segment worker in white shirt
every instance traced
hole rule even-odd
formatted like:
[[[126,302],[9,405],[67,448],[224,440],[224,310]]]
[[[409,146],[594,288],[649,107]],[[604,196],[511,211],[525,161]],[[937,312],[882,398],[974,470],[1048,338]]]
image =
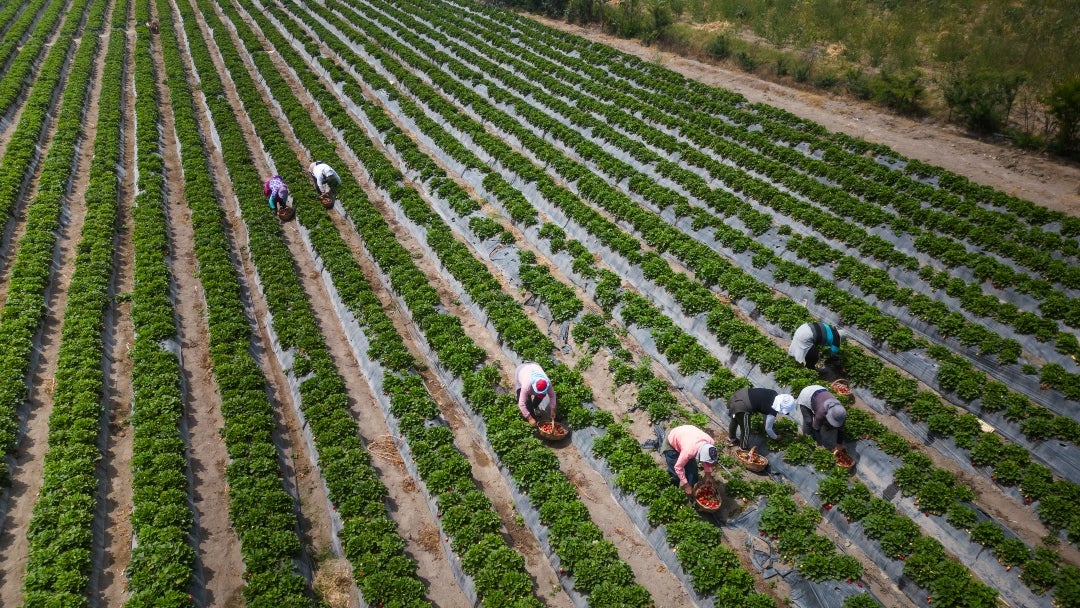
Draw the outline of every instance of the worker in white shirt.
[[[337,199],[337,191],[341,183],[340,176],[327,163],[315,160],[309,165],[308,169],[316,188],[324,202],[334,203]]]

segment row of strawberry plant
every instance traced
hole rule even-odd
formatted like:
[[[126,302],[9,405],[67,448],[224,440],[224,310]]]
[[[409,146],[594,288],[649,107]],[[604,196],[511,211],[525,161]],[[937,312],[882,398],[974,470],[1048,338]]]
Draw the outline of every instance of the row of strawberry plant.
[[[896,304],[912,306],[919,305],[924,320],[949,322],[950,326],[955,326],[959,318],[969,342],[975,337],[982,353],[999,352],[999,358],[1010,352],[1009,358],[1014,360],[1019,353],[1019,344],[1012,340],[1004,340],[978,324],[965,322],[957,315],[950,315],[947,307],[940,302],[936,307],[930,297],[901,289],[882,271],[872,272],[871,268],[859,262],[863,272],[856,272],[853,276],[867,276],[861,287],[870,288],[880,297],[891,300],[895,294]],[[962,280],[954,278],[950,283],[950,294],[956,289],[954,283],[959,281],[965,297],[962,301],[964,307],[983,316],[997,316],[1002,322],[1014,324],[1023,333],[1035,333],[1043,340],[1058,337],[1057,349],[1067,354],[1078,347],[1074,336],[1070,333],[1057,331],[1056,322],[1041,319],[1033,313],[1020,313],[1013,304],[999,306],[998,297],[983,295],[977,285],[965,285]],[[641,143],[619,134],[605,124],[585,118],[583,112],[560,102],[549,95],[535,93],[534,82],[539,81],[548,83],[548,90],[554,88],[547,69],[538,69],[529,73],[528,94],[549,106],[556,109],[576,126],[589,126],[594,136],[626,150],[633,150],[632,155],[642,161],[664,162],[660,156],[652,152],[640,152]],[[680,199],[684,207],[686,201],[679,195],[657,186],[647,177],[639,175],[631,178],[630,188],[643,194],[661,209],[675,203],[678,214]],[[686,169],[674,166],[666,166],[664,173],[668,178],[675,179],[693,192],[703,194],[703,200],[715,201],[701,177]],[[561,140],[578,142],[570,146],[584,154],[588,154],[584,149],[595,149],[594,145],[587,143],[578,131],[548,119],[546,124],[538,125],[546,134],[558,133]],[[609,159],[600,167],[617,182],[634,171],[620,161]],[[636,117],[628,118],[621,106],[606,105],[614,110],[600,116],[611,119],[615,113],[623,117],[621,124],[641,124]],[[705,213],[695,208],[695,221],[711,226],[723,226],[722,220],[701,216]],[[596,103],[585,105],[580,102],[581,97],[575,94],[573,89],[562,88],[561,95],[578,100],[578,107],[599,107]],[[492,63],[472,55],[471,60],[479,63],[484,73],[490,76]],[[668,146],[667,151],[678,151],[682,157],[692,160],[688,155],[701,154],[683,148]],[[442,23],[441,28],[455,34],[455,39],[461,39],[468,35],[458,29]],[[1070,320],[1074,315],[1068,312],[1068,302],[1055,302],[1055,308],[1066,307],[1060,314]],[[469,43],[476,47],[481,47],[486,56],[492,56],[491,49],[472,38]],[[501,77],[503,82],[525,83],[522,78],[510,77]],[[818,258],[829,257],[836,258],[842,255],[835,251]],[[635,189],[635,178],[646,185]],[[536,123],[537,118],[534,112],[528,121]],[[948,279],[947,273],[940,273],[935,280],[943,276]],[[769,250],[758,244],[757,249]],[[909,304],[908,299],[918,300]],[[589,83],[593,88],[600,85]],[[852,242],[866,241],[862,238]],[[521,66],[517,66],[518,71],[522,71]],[[843,234],[851,231],[838,231]],[[932,270],[929,266],[923,270]]]
[[[564,395],[565,391],[560,390],[560,395]],[[564,398],[560,398],[560,403],[564,402],[565,400]],[[328,38],[324,36],[323,39],[325,40]],[[399,141],[395,139],[395,144]],[[414,155],[408,155],[410,158]],[[516,417],[520,420],[519,416]],[[511,415],[513,416],[512,412]],[[386,138],[389,139],[391,138]]]
[[[671,104],[651,105],[629,98],[621,92],[606,87],[595,80],[580,79],[573,81],[581,88],[590,92],[596,98],[618,102],[599,104],[595,102],[578,106],[595,111],[613,124],[633,125],[640,120],[635,117],[627,118],[629,112],[645,116],[668,129],[678,131],[685,130],[696,144],[709,147],[711,139],[693,134],[700,131],[694,124],[695,114],[686,115],[689,122],[674,119],[656,120],[653,115],[659,107],[671,108]],[[868,234],[860,228],[848,225],[841,230],[834,229],[839,218],[830,215],[816,216],[814,211],[809,211],[808,219],[818,218],[824,222],[820,225],[834,238],[840,238],[863,253],[879,257],[891,264],[901,263],[913,269],[917,263],[914,258],[898,252],[879,237],[873,236],[867,239]],[[1051,297],[1042,307],[1047,318],[1062,319],[1073,325],[1078,321],[1077,312],[1079,303],[1051,290],[1049,295],[1040,288],[1039,299]],[[670,153],[678,152],[682,159],[714,171],[724,171],[723,166],[684,144],[669,144],[664,147]],[[976,276],[982,279],[1000,275],[1001,264],[985,260],[976,265]],[[713,121],[726,128],[726,135],[763,138],[761,134],[738,125],[733,126],[721,121]],[[693,180],[701,178],[676,165],[665,163],[666,172]],[[1032,326],[1027,322],[1025,333],[1030,333],[1037,327],[1043,327],[1039,331],[1040,339],[1046,339],[1045,331],[1049,330],[1051,338],[1056,330],[1054,324]],[[530,80],[552,72],[549,65],[529,73]],[[676,142],[671,136],[648,137],[649,143]],[[725,181],[736,184],[741,177],[727,170]],[[778,199],[790,198],[781,194],[777,196],[764,197],[775,207]],[[640,142],[635,142],[638,148],[623,148],[634,151],[635,158],[640,154]],[[954,260],[965,261],[968,256],[965,250],[961,256],[953,256]],[[792,199],[789,204],[801,205],[808,210],[807,204]],[[563,88],[563,95],[573,95],[575,90]],[[703,196],[702,200],[715,204],[710,196]],[[601,125],[603,132],[610,133],[610,128]],[[802,153],[791,151],[799,158],[803,158]],[[1027,273],[1018,273],[1019,277],[1027,278]],[[1004,285],[1012,282],[1007,276]],[[699,111],[700,105],[694,105],[693,109]],[[705,159],[704,164],[694,159]],[[632,92],[636,93],[640,90],[633,87]],[[582,60],[575,59],[575,66]],[[1009,313],[1003,308],[1002,315]],[[567,77],[564,70],[560,75]]]
[[[56,133],[44,161],[37,194],[27,207],[24,233],[20,240],[11,266],[7,297],[0,315],[0,410],[0,441],[4,454],[10,454],[15,447],[19,430],[18,409],[23,404],[28,388],[26,382],[34,341],[46,310],[44,295],[50,279],[62,203],[71,175],[94,55],[94,43],[89,43],[78,53],[71,66],[71,76],[57,112]],[[50,99],[61,75],[67,53],[77,45],[74,39],[77,30],[72,26],[61,31],[61,40],[71,40],[70,46],[55,45],[45,65],[55,71],[56,80],[34,87],[32,97],[44,93],[39,111],[25,110],[0,167],[0,206],[0,217],[9,218],[15,207],[25,178],[22,172],[29,170],[37,151],[38,135],[48,120]],[[103,4],[90,13],[87,28],[98,33],[106,15]],[[10,482],[10,470],[8,465],[0,470],[3,486]],[[90,2],[83,2],[72,8],[72,12],[86,10]]]
[[[556,50],[564,54],[563,59],[591,72],[594,79],[602,69],[626,79],[633,86],[623,87],[637,96],[650,90],[662,93],[676,93],[669,96],[676,104],[653,104],[659,108],[685,107],[710,113],[746,127],[756,124],[767,134],[774,135],[776,126],[796,125],[800,138],[788,144],[792,147],[808,140],[815,149],[815,135],[829,135],[822,127],[804,119],[798,119],[783,111],[760,104],[750,105],[740,96],[687,79],[676,73],[594,43],[589,43],[508,13],[466,3],[458,3],[470,12],[483,13],[503,25],[510,24],[516,29],[515,35],[538,41],[533,50],[553,58]],[[1015,199],[1016,207],[1037,220],[1037,225],[1064,219],[1063,214],[1048,211],[1029,202]],[[998,212],[967,213],[984,223],[1010,228],[1015,224],[1013,215]],[[929,194],[916,179],[894,179],[884,180],[889,185],[906,184],[935,204],[944,197],[939,190]],[[1051,243],[1060,243],[1070,251],[1075,251],[1077,243],[1055,237],[1052,232],[1031,236],[1036,245],[1049,238]],[[880,164],[865,157],[869,144],[860,141],[861,145],[852,156],[870,165],[884,168]],[[978,187],[978,192],[969,196],[990,197],[992,189]],[[961,205],[946,206],[946,210],[969,210],[972,202]],[[1080,223],[1074,223],[1065,232],[1075,235]],[[882,155],[896,155],[882,146],[878,146]],[[742,129],[743,136],[752,137],[752,131]],[[997,192],[998,198],[1006,196]]]
[[[71,17],[65,21],[58,35],[58,43],[53,45],[43,61],[40,71],[41,77],[34,82],[25,103],[23,112],[0,161],[0,219],[6,221],[14,212],[17,202],[23,194],[39,155],[39,142],[45,136],[44,131],[50,119],[54,116],[59,86],[68,73],[68,64],[72,53],[79,43],[77,35],[89,2],[85,0],[76,0],[68,10]],[[15,84],[19,91],[24,91],[24,85],[21,81]],[[1,83],[9,82],[6,76]]]
[[[68,11],[66,2],[58,1],[35,0],[3,36],[3,42],[0,46],[0,65],[5,67],[4,76],[0,84],[0,116],[5,116],[12,109],[15,102],[27,89],[26,81],[29,77],[61,19],[66,14],[77,24],[81,15],[73,6]]]
[[[1070,424],[1070,420],[1066,418],[1058,416],[1051,419],[1051,427],[1055,429],[1063,437],[1069,437],[1075,434],[1070,427],[1074,427],[1076,423]],[[794,274],[799,270],[797,266],[793,265],[789,265],[788,273],[792,276],[798,276]],[[835,289],[830,289],[828,293],[836,294],[840,292]],[[1032,410],[1033,415],[1046,410]],[[1041,416],[1037,416],[1041,422],[1046,420]]]
[[[633,495],[649,509],[651,523],[667,525],[669,533],[678,537],[679,525],[689,515],[672,515],[689,507],[678,489],[672,487],[667,473],[657,468],[653,457],[643,451],[637,440],[624,424],[614,423],[607,427],[607,433],[596,440],[592,453],[606,460],[615,474],[611,482],[622,491]],[[817,521],[810,513],[812,508],[790,510],[800,515],[777,523],[776,529],[763,530],[779,538],[782,557],[792,561],[803,576],[812,581],[859,579],[863,573],[862,565],[853,557],[838,553],[832,540],[813,532]],[[648,410],[651,419],[656,419],[656,403],[672,403],[665,418],[671,417],[678,407],[669,387],[652,373],[647,360],[635,365],[629,351],[620,346],[613,330],[597,315],[589,315],[574,327],[573,339],[590,354],[606,347],[611,353],[610,367],[616,384],[634,383],[639,387],[636,402],[631,410]],[[770,496],[769,507],[782,500],[791,501],[792,486],[767,480],[748,482],[737,472],[743,470],[734,458],[724,454],[721,458],[727,495],[739,499],[751,499],[758,496]],[[694,415],[679,411],[679,417],[688,417],[693,424]],[[679,546],[681,552],[689,547]]]
[[[966,605],[956,598],[964,598],[973,605],[997,606],[996,594],[991,588],[972,579],[965,566],[948,556],[940,543],[920,531],[920,526],[904,515],[888,500],[873,497],[872,491],[859,482],[852,482],[858,493],[844,501],[849,472],[837,469],[834,455],[803,435],[795,439],[793,430],[777,432],[782,436],[776,441],[768,440],[769,447],[783,451],[783,460],[795,466],[808,465],[827,475],[820,479],[817,492],[826,513],[839,504],[848,524],[865,516],[868,501],[873,501],[879,514],[883,519],[861,529],[867,538],[879,541],[886,556],[908,563],[919,564],[922,569],[916,574],[903,570],[913,581],[932,592],[927,601],[940,605]],[[946,522],[959,529],[970,531],[972,542],[980,542],[979,530],[991,530],[1004,539],[1005,531],[998,523],[987,519],[979,523],[975,510],[965,504],[974,498],[971,490],[958,484],[955,476],[947,470],[933,467],[930,458],[915,450],[902,436],[890,431],[861,410],[851,411],[845,430],[849,440],[861,432],[861,438],[874,440],[886,454],[901,459],[905,464],[894,471],[894,481],[905,496],[913,496],[915,506],[926,515],[947,515]],[[1032,552],[1022,540],[1012,538],[998,555],[1007,572],[1013,562]],[[1036,594],[1043,593],[1046,589],[1028,584]],[[860,527],[844,530],[848,534],[856,534]],[[1040,547],[1036,552],[1047,550]]]
[[[955,418],[955,414],[953,417]],[[976,424],[977,426],[977,422],[976,420]],[[940,404],[940,401],[939,402]]]
[[[777,121],[770,120],[759,104],[755,104],[756,117],[766,116],[760,136],[776,142],[774,158],[787,158],[809,174],[823,177],[868,200],[895,207],[901,213],[929,210],[930,218],[918,220],[919,225],[930,228],[940,227],[945,232],[985,250],[995,251],[1011,259],[1021,252],[1043,258],[1036,264],[1043,269],[1050,267],[1050,257],[1075,258],[1080,250],[1080,244],[1073,238],[1037,225],[1027,225],[1015,214],[985,208],[978,199],[957,197],[946,190],[924,182],[925,176],[905,174],[890,167],[898,162],[893,153],[874,158],[850,154],[823,138],[811,136]],[[989,242],[994,233],[1006,235],[1008,239],[999,245]],[[1048,220],[1053,213],[1042,207],[1043,219]],[[1040,207],[1028,202],[1032,210]]]
[[[27,8],[28,4],[19,2],[7,2],[0,12],[0,36],[6,36],[8,32],[12,28],[15,21],[22,13],[23,9]],[[43,3],[34,7],[35,13],[43,4]],[[7,55],[0,55],[5,57]]]
[[[190,207],[196,257],[205,297],[212,371],[219,390],[224,425],[221,429],[230,461],[226,468],[230,521],[238,536],[245,569],[243,596],[247,602],[281,606],[304,606],[312,604],[305,596],[305,581],[291,565],[301,550],[291,495],[284,488],[273,439],[274,419],[265,378],[249,349],[254,337],[253,322],[246,313],[232,245],[225,229],[226,217],[217,200],[207,146],[214,134],[202,131],[195,111],[202,111],[189,84],[189,69],[181,54],[172,9],[167,0],[157,0],[157,10],[164,67],[163,81],[168,83],[176,134],[180,146],[186,204]],[[195,62],[203,66],[198,75],[207,104],[218,106],[218,119],[230,116],[222,84],[213,71],[204,67],[210,60],[208,50],[197,29],[191,26],[195,17],[186,3],[178,3],[187,30],[187,46]],[[242,139],[232,132],[220,137],[226,156],[246,152]]]
[[[933,537],[921,535],[904,521],[910,521],[898,514],[894,505],[883,499],[874,497],[869,489],[840,475],[833,475],[822,480],[820,487],[822,500],[836,507],[849,523],[856,522],[868,537],[879,540],[884,552],[905,559],[904,574],[930,591],[933,605],[976,605],[974,601],[989,601],[989,595],[962,582],[963,569],[948,557],[942,544]],[[1076,605],[1080,598],[1080,569],[1071,565],[1060,565],[1060,556],[1051,549],[1039,547],[1032,553],[1019,539],[1006,537],[1001,529],[991,522],[975,523],[974,514],[966,511],[967,507],[957,503],[946,512],[949,519],[963,519],[970,530],[972,540],[993,551],[995,556],[1006,568],[1017,567],[1021,569],[1020,580],[1036,593],[1042,594],[1052,590],[1055,604],[1061,606]],[[931,475],[922,486],[934,486],[944,483]],[[935,494],[931,489],[919,490],[920,495]]]
[[[929,591],[927,602],[937,606],[980,606],[991,607],[999,605],[997,594],[992,588],[973,580],[964,565],[949,557],[941,543],[932,537],[921,534],[919,528],[908,518],[898,512],[896,506],[887,500],[875,497],[861,484],[854,484],[858,491],[843,493],[834,485],[850,483],[846,478],[833,476],[821,482],[823,500],[836,505],[849,522],[857,522],[866,536],[879,542],[882,549],[889,557],[905,561],[903,573],[917,584]]]
[[[678,501],[680,503],[685,505],[685,498],[681,497],[681,496],[677,490],[676,488],[674,494],[677,495]],[[655,467],[657,466],[653,464],[650,458],[646,456],[646,457],[650,462],[650,468],[656,470],[657,470],[657,472],[662,474],[662,472]],[[663,485],[665,486],[670,485],[670,484],[666,482],[666,477],[664,474]],[[646,390],[639,394],[645,395],[646,394]],[[698,583],[702,583],[704,582],[699,580]],[[648,400],[651,401],[657,401],[655,400]],[[579,325],[575,327],[580,327],[580,325]],[[706,584],[707,586],[707,583],[703,583]],[[577,333],[577,328],[576,331]],[[635,447],[636,449],[636,444]],[[662,485],[661,488],[663,487]],[[670,496],[669,499],[671,498]]]
[[[101,31],[110,4],[98,2],[91,10],[86,38],[75,57],[69,91],[74,91],[74,99],[67,100],[61,112],[74,115],[61,118],[60,128],[64,129],[64,119],[80,121],[83,107],[90,104],[91,79],[95,77],[98,46],[109,42],[100,78],[97,126],[85,197],[86,212],[76,253],[61,330],[52,408],[48,418],[47,450],[43,457],[43,479],[29,523],[29,548],[23,585],[25,606],[86,605],[90,575],[94,566],[94,524],[102,481],[99,476],[106,395],[104,366],[105,344],[105,314],[111,299],[115,236],[118,229],[119,175],[127,40],[124,34],[129,9],[127,1],[112,5],[112,29],[105,35],[89,35]],[[51,170],[70,169],[75,149],[54,140],[42,179],[52,179]],[[58,218],[64,192],[61,187],[50,215]],[[75,82],[81,73],[87,79],[82,83]],[[56,157],[66,162],[51,164]],[[39,200],[47,194],[39,191]]]
[[[830,133],[821,126],[777,108],[763,104],[753,104],[750,109],[773,123],[768,129],[771,133],[775,127],[782,127],[782,136],[791,147],[804,143],[834,164],[846,166],[876,181],[922,194],[928,198],[939,198],[941,193],[951,198],[942,204],[961,213],[976,205],[984,208],[994,207],[1029,225],[1032,242],[1048,239],[1055,247],[1062,246],[1072,251],[1074,246],[1066,241],[1080,235],[1080,219],[1065,214],[974,182],[940,167],[932,166],[912,158],[906,158],[882,144],[876,144],[839,132]],[[1056,231],[1045,226],[1052,223],[1061,224]],[[1024,241],[1020,226],[1015,226],[1018,236]]]
[[[382,388],[390,395],[390,409],[416,460],[416,469],[435,499],[441,524],[453,549],[462,559],[461,568],[472,577],[479,596],[487,605],[510,601],[520,605],[535,605],[529,594],[533,585],[523,570],[524,558],[512,551],[498,534],[501,522],[489,499],[474,486],[469,461],[454,446],[452,432],[441,424],[426,424],[440,419],[438,407],[416,372],[415,363],[330,217],[317,209],[311,196],[298,200],[299,218],[306,228],[308,239],[332,276],[338,294],[359,319],[371,345],[367,354],[383,364]],[[431,306],[438,296],[415,267],[400,266],[400,260],[411,260],[408,253],[387,230],[377,251],[385,251],[388,244],[400,247],[393,252],[396,279],[408,285],[407,299],[431,312],[427,325],[427,337],[445,352],[467,353],[466,370],[478,366],[483,350],[460,348],[466,338],[457,319],[437,311]],[[290,121],[292,130],[311,154],[341,165],[333,144],[319,134],[306,109],[288,91],[288,87],[270,62],[255,58],[264,79]],[[360,187],[347,172],[342,174],[341,200],[345,206],[370,205]],[[262,28],[284,58],[293,58],[293,52],[270,29]],[[293,157],[277,159],[300,179],[300,163]],[[245,27],[241,34],[248,45],[259,43]],[[227,11],[233,23],[242,23],[231,7]],[[290,153],[279,146],[271,146],[271,152]]]
[[[174,349],[179,343],[175,308],[170,294],[175,292],[169,264],[170,244],[166,215],[165,175],[161,135],[161,104],[151,46],[149,1],[135,4],[136,35],[134,61],[135,108],[138,191],[131,209],[134,285],[132,295],[132,315],[135,337],[131,352],[133,397],[131,419],[133,435],[132,483],[133,491],[132,532],[135,542],[126,572],[129,596],[127,607],[192,606],[189,590],[194,578],[195,554],[190,538],[195,518],[189,503],[187,449],[181,430],[185,409],[179,358]]]
[[[556,471],[558,467],[556,456],[531,436],[533,431],[518,415],[515,408],[503,408],[502,412],[490,412],[505,420],[496,425],[486,416],[492,446],[524,493],[529,496],[554,537],[587,535],[590,539],[602,540],[601,532],[591,521],[583,503],[576,499],[568,500],[576,492],[563,474],[535,477],[537,471]],[[497,282],[453,237],[446,226],[438,226],[438,218],[427,209],[418,192],[402,183],[403,177],[386,157],[379,158],[369,153],[360,156],[370,176],[398,176],[393,184],[383,184],[390,192],[390,196],[412,216],[421,218],[428,234],[428,244],[441,253],[445,265],[466,284],[465,290],[474,300],[486,304],[491,320],[517,309],[519,331],[530,325],[529,332],[542,337],[548,344],[546,352],[534,347],[531,354],[544,356],[538,360],[550,367],[561,397],[560,405],[581,408],[581,389],[571,390],[572,382],[581,382],[568,371],[556,368],[550,358],[551,344],[520,311],[520,306],[502,293]],[[605,540],[599,544],[589,541],[592,554],[582,554],[553,542],[556,554],[560,556],[563,568],[573,576],[577,587],[590,596],[592,603],[603,605],[642,605],[650,603],[647,591],[633,583],[633,573],[619,560],[613,545]],[[428,330],[432,327],[424,316],[425,308],[412,309],[414,320],[431,341]],[[435,343],[433,347],[442,356],[454,357],[459,345]],[[384,131],[385,140],[406,148],[406,141]],[[513,431],[513,441],[499,440],[494,429],[503,434]],[[339,126],[360,136],[363,132],[346,123]],[[473,369],[451,369],[455,375],[470,375]],[[414,148],[402,156],[416,161],[418,151]],[[322,89],[317,81],[307,83],[311,89]],[[285,59],[293,54],[277,46]],[[435,167],[429,167],[431,177],[437,177]],[[376,116],[382,115],[378,108],[369,108]],[[365,242],[369,238],[358,225]],[[294,67],[304,62],[294,58]],[[362,149],[373,149],[369,141]],[[335,105],[328,98],[323,104]],[[450,185],[446,182],[440,182],[444,189]],[[519,452],[523,445],[528,451]],[[381,266],[386,262],[377,258]],[[549,521],[557,514],[557,521]],[[354,140],[352,146],[362,143]]]
[[[331,356],[295,270],[278,221],[263,205],[254,154],[245,142],[237,119],[248,120],[274,157],[283,160],[291,154],[281,140],[279,132],[229,35],[216,39],[216,49],[243,104],[246,117],[237,113],[224,98],[213,98],[207,88],[210,81],[214,90],[223,91],[201,37],[195,63],[218,134],[225,147],[223,155],[248,233],[247,247],[260,277],[274,277],[259,284],[273,317],[272,327],[283,348],[298,353],[291,372],[299,383],[299,409],[309,426],[319,468],[330,499],[343,524],[340,534],[345,552],[354,569],[354,577],[366,602],[419,606],[427,605],[426,587],[417,574],[416,563],[404,553],[405,544],[387,510],[388,491],[371,465],[348,407],[345,384]],[[229,31],[210,4],[200,3],[202,17],[212,31]],[[181,6],[189,41],[200,36],[193,8]],[[292,165],[300,165],[292,154]]]

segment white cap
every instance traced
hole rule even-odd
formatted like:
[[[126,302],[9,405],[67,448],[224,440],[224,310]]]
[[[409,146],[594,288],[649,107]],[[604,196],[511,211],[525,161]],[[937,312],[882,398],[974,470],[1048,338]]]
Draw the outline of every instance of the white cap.
[[[698,461],[705,463],[716,463],[717,454],[715,446],[709,443],[703,443],[699,449],[698,454]]]
[[[791,413],[794,409],[796,402],[793,396],[789,394],[778,394],[774,399],[772,407],[779,415],[786,415]]]

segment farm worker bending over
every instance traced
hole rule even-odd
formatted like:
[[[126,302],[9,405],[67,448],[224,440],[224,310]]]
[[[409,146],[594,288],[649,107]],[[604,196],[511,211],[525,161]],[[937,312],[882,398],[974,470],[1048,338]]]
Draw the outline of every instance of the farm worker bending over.
[[[283,179],[280,175],[275,175],[264,182],[263,195],[269,197],[268,204],[272,210],[277,210],[278,206],[285,207],[289,194],[289,190]]]
[[[687,494],[692,494],[693,486],[697,484],[699,476],[697,462],[702,462],[706,476],[710,473],[717,458],[717,452],[712,437],[694,425],[683,425],[670,429],[660,450],[666,461],[669,473]]]
[[[839,430],[843,427],[846,420],[847,413],[845,408],[835,396],[825,387],[818,385],[810,385],[802,390],[797,399],[802,417],[802,432],[811,436],[820,446],[830,449],[838,447],[837,443]]]
[[[321,161],[313,161],[308,168],[310,174],[320,195],[328,197],[332,200],[336,200],[338,187],[340,186],[341,182],[339,175],[328,164]]]
[[[794,333],[788,352],[796,361],[810,369],[815,369],[819,360],[821,345],[830,347],[829,364],[839,363],[839,348],[842,338],[840,332],[830,324],[822,322],[806,323],[798,327]]]
[[[533,426],[537,426],[537,417],[540,413],[540,407],[545,398],[549,400],[548,414],[546,418],[554,419],[556,411],[556,393],[546,373],[540,365],[534,362],[527,361],[517,367],[514,374],[514,387],[519,409],[523,417]]]
[[[746,450],[750,431],[750,419],[753,413],[763,413],[765,420],[765,432],[772,439],[778,439],[772,428],[777,417],[789,414],[795,409],[795,399],[789,394],[779,394],[775,391],[764,388],[744,388],[736,391],[728,401],[727,405],[731,421],[729,428],[729,437],[732,445],[739,445]]]

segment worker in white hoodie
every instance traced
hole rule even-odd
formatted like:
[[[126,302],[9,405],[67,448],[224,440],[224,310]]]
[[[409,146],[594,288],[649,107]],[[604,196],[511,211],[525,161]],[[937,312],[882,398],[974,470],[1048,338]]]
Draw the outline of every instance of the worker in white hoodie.
[[[341,182],[340,176],[327,163],[315,160],[311,163],[308,168],[309,173],[321,198],[325,201],[336,202],[337,198],[337,191],[340,186]]]

